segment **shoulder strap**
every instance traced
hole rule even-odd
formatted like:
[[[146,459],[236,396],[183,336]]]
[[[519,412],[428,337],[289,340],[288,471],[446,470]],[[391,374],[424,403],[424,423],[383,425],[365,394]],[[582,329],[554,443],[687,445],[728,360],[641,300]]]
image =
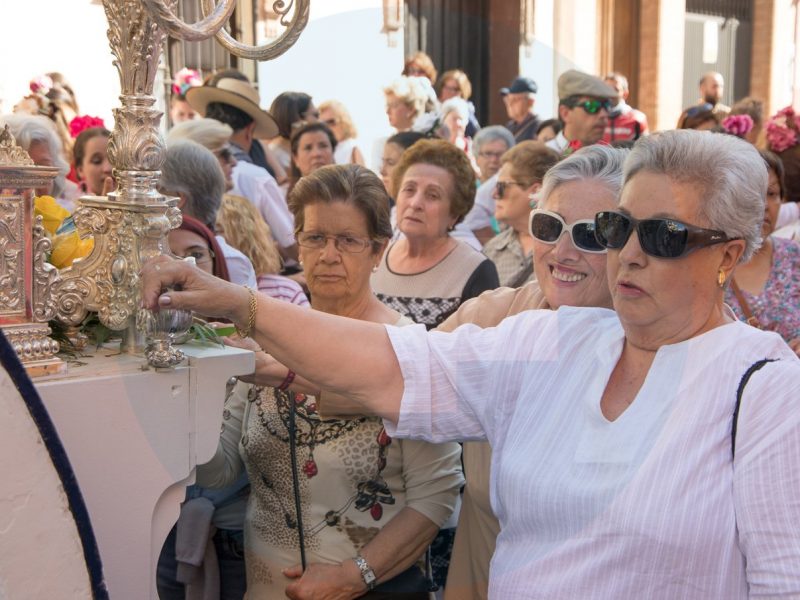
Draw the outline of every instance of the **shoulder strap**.
[[[754,373],[759,370],[768,363],[777,361],[779,359],[761,359],[750,366],[741,378],[736,394],[736,402],[733,414],[733,418],[731,434],[731,440],[732,460],[735,456],[736,435],[738,423],[738,419],[742,397],[745,387]]]
[[[754,314],[750,306],[741,290],[735,280],[735,278],[733,278],[730,283],[731,289],[741,308],[746,320],[747,324],[757,328],[762,329],[761,325],[758,319]]]

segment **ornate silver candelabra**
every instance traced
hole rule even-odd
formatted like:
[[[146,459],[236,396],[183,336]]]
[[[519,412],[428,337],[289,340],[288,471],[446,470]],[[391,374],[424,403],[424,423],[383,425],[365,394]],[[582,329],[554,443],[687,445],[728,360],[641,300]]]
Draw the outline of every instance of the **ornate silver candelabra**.
[[[188,41],[202,40],[213,36],[232,53],[242,58],[268,60],[279,56],[294,44],[308,21],[310,0],[276,0],[272,6],[287,29],[279,38],[267,45],[251,46],[237,42],[223,28],[235,7],[236,0],[222,0],[214,6],[213,0],[202,0],[203,18],[195,24],[188,24],[175,17],[176,0],[102,0],[109,25],[108,36],[121,82],[121,107],[114,110],[115,124],[109,144],[109,154],[118,188],[106,197],[86,196],[81,198],[73,218],[80,233],[94,235],[93,253],[61,272],[61,280],[55,291],[58,318],[72,325],[80,324],[89,311],[97,311],[101,323],[114,330],[123,330],[123,350],[133,352],[142,350],[141,334],[137,334],[136,320],[141,302],[140,270],[143,262],[168,250],[167,233],[182,221],[175,199],[163,196],[156,189],[165,154],[164,142],[158,128],[162,113],[154,108],[153,90],[157,67],[166,34]],[[170,366],[151,358],[153,366]]]

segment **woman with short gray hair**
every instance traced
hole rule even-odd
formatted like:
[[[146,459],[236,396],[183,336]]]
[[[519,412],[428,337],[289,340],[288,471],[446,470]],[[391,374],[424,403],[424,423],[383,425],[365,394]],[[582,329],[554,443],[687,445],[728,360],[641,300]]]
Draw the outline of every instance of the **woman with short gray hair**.
[[[17,144],[27,152],[37,166],[57,167],[59,172],[50,187],[37,189],[36,194],[41,195],[51,195],[69,210],[73,208],[74,197],[64,198],[67,187],[66,175],[69,171],[69,165],[62,155],[63,150],[61,141],[52,122],[44,116],[39,116],[14,114],[2,116],[0,127],[7,125]],[[76,196],[77,192],[71,195]]]
[[[336,414],[357,412],[384,417],[388,435],[433,441],[488,439],[493,448],[491,494],[502,527],[491,566],[489,596],[495,598],[705,598],[800,597],[800,469],[796,468],[800,439],[800,360],[778,335],[740,323],[723,303],[724,287],[739,262],[757,246],[768,176],[756,148],[737,138],[686,130],[661,132],[639,140],[629,155],[619,208],[595,215],[595,240],[607,250],[608,280],[615,310],[561,307],[558,311],[525,311],[492,328],[460,327],[448,335],[418,327],[394,328],[327,317],[261,297],[253,311],[247,291],[205,277],[188,266],[161,256],[145,266],[143,299],[147,307],[204,308],[240,324],[256,323],[254,338],[280,361],[330,391],[349,390],[347,399],[328,397],[321,411]],[[726,220],[723,208],[755,212],[753,224]],[[575,232],[575,223],[552,230],[552,237]],[[160,293],[178,283],[184,291]],[[581,278],[563,277],[567,287]]]
[[[178,206],[182,211],[198,220],[212,231],[214,230],[223,195],[226,191],[225,175],[216,156],[209,149],[190,139],[179,139],[168,146],[158,186],[159,190],[166,195],[179,196]],[[243,253],[228,244],[222,236],[217,235],[216,239],[220,246],[226,261],[231,282],[257,289],[257,278],[251,262]]]
[[[515,145],[515,141],[508,129],[502,126],[488,126],[479,130],[473,138],[472,151],[480,171],[480,181],[485,182],[499,171],[503,154]]]

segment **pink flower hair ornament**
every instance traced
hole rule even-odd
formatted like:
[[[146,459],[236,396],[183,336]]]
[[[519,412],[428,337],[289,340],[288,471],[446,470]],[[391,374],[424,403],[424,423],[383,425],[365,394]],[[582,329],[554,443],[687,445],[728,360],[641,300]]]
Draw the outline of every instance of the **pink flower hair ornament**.
[[[70,121],[69,126],[70,136],[74,139],[84,130],[97,127],[106,128],[102,118],[86,115],[82,115],[74,118]]]
[[[52,78],[47,75],[40,75],[33,78],[29,83],[29,88],[32,93],[37,94],[45,95],[53,88],[54,84]]]
[[[722,121],[721,125],[726,132],[741,138],[743,138],[753,129],[754,123],[751,117],[746,114],[742,114],[738,115],[732,115],[727,117]]]
[[[172,87],[172,94],[179,96],[184,96],[187,91],[192,87],[202,86],[202,79],[198,71],[184,67],[174,75]]]
[[[788,106],[781,110],[767,121],[765,129],[766,133],[766,138],[769,149],[778,153],[782,152],[798,144],[800,140],[798,134],[800,133],[795,113],[792,107]]]

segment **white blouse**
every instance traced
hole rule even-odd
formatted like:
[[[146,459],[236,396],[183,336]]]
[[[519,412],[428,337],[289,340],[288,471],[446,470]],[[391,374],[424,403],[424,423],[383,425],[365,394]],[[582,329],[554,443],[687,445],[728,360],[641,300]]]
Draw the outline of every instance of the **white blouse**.
[[[502,526],[490,574],[490,598],[561,598],[735,599],[753,597],[800,597],[800,361],[777,334],[762,332],[737,321],[690,340],[660,348],[634,403],[612,423],[599,410],[602,394],[623,347],[624,333],[614,312],[605,309],[563,308],[557,311],[529,311],[503,321],[498,327],[483,330],[468,324],[449,334],[425,331],[423,327],[387,328],[406,382],[398,425],[386,422],[389,435],[436,441],[488,439],[492,446],[491,502]],[[739,418],[735,461],[731,454],[731,427],[737,387],[748,366],[765,357],[780,358],[754,374],[745,388]]]

